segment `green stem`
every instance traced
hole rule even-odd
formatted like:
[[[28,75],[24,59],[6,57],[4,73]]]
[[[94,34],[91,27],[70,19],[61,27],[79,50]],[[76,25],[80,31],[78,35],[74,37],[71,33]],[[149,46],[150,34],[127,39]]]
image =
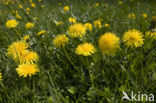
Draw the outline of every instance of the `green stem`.
[[[19,38],[23,38],[22,37],[19,32],[18,32],[16,28],[14,28],[14,30],[19,37]]]
[[[5,88],[4,87],[4,86],[0,80],[0,84],[2,88],[2,89],[4,92],[4,93],[8,99],[11,103],[13,102],[9,96]]]
[[[86,66],[88,70],[91,82],[92,86],[93,87],[94,87],[94,83],[93,76],[91,73],[89,66],[89,61],[87,56],[87,61],[86,59],[87,63]]]
[[[64,52],[67,58],[74,68],[77,69],[77,68],[72,61],[69,56],[64,46],[63,48]]]

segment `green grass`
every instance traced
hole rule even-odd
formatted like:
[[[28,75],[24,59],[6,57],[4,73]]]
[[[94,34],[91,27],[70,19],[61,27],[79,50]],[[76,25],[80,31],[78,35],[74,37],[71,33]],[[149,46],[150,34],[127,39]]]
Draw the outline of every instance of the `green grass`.
[[[156,95],[156,85],[155,87],[156,79],[156,41],[152,41],[148,46],[146,43],[141,47],[134,49],[127,48],[121,40],[121,49],[116,56],[107,56],[102,54],[98,46],[98,41],[101,35],[107,32],[113,32],[122,40],[123,33],[130,29],[136,29],[140,31],[144,34],[149,28],[152,16],[156,16],[156,4],[155,0],[136,0],[132,2],[128,0],[123,0],[123,5],[118,4],[117,0],[98,0],[100,1],[92,0],[47,0],[40,3],[34,0],[36,4],[37,8],[32,8],[29,15],[25,15],[25,8],[29,6],[30,3],[25,3],[21,0],[20,4],[24,6],[23,10],[18,8],[19,3],[12,4],[7,6],[0,2],[0,11],[3,11],[0,15],[0,69],[4,78],[0,83],[0,102],[3,103],[108,103],[121,103],[126,101],[120,101],[123,95],[121,91],[125,91],[130,94],[130,91],[151,94],[151,93]],[[69,38],[69,44],[65,46],[66,53],[63,48],[56,48],[53,44],[53,39],[59,34],[67,34],[67,29],[71,24],[68,20],[69,17],[76,17],[77,21],[83,23],[89,22],[93,24],[94,20],[103,19],[102,24],[109,23],[111,28],[104,27],[100,29],[93,28],[92,32],[87,32],[83,39],[87,42],[94,44],[97,50],[95,54],[89,57],[79,56],[75,54],[75,48],[84,41],[80,39],[73,39]],[[30,35],[29,41],[31,49],[39,54],[39,61],[38,63],[40,72],[33,76],[24,78],[19,77],[15,69],[19,66],[12,59],[7,56],[7,47],[15,41],[22,39],[16,34],[18,32],[22,37],[25,35]],[[14,18],[12,14],[12,10],[17,10],[23,19],[18,20],[19,24],[16,32],[12,29],[5,28],[5,24],[7,20]],[[28,30],[23,27],[28,21],[35,23],[35,28]],[[39,37],[35,35],[41,30],[46,30],[48,34],[43,37]],[[64,6],[69,6],[70,8],[69,12],[63,14],[62,10]],[[136,15],[136,19],[132,20],[128,18],[128,13],[133,13]],[[56,26],[55,21],[63,21],[64,25]],[[90,76],[88,71],[90,71],[95,86],[93,86],[91,82]],[[146,19],[141,18],[142,13],[148,14]],[[95,3],[100,3],[99,7],[94,8]],[[109,6],[103,6],[103,3],[107,3]],[[33,20],[34,16],[39,18],[37,20]],[[41,8],[40,5],[45,5],[45,8]],[[61,6],[57,5],[62,2]]]

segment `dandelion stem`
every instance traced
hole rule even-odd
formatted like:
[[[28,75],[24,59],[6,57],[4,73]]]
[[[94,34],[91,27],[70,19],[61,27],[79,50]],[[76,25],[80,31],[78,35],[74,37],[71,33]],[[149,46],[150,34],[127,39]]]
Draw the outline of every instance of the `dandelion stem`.
[[[14,28],[14,30],[19,37],[20,38],[22,38],[20,34],[17,30],[17,29]]]
[[[89,67],[89,61],[87,56],[87,65],[86,66],[88,70],[91,82],[92,86],[93,87],[94,87],[94,83],[93,76],[91,73],[91,71]]]
[[[67,58],[74,68],[77,69],[77,68],[72,61],[69,56],[64,46],[63,48],[64,52]]]
[[[2,83],[1,81],[0,84],[2,88],[4,91],[4,93],[10,102],[12,103],[12,101],[7,92],[6,89],[5,89],[3,84]]]

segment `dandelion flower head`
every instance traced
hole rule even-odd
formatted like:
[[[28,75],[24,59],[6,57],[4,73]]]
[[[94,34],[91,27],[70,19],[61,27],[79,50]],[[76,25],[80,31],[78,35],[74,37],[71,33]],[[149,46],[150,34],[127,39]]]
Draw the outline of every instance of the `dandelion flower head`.
[[[135,29],[131,29],[133,30],[129,30],[125,32],[123,37],[123,41],[127,47],[139,47],[143,45],[143,39],[144,41],[142,33],[139,31]]]
[[[15,28],[18,24],[18,22],[14,19],[10,19],[12,20],[8,20],[6,23],[6,27],[9,28]]]
[[[29,22],[25,24],[25,28],[28,29],[29,29],[33,28],[35,24],[30,22]]]
[[[156,31],[147,31],[145,34],[145,38],[150,38],[156,40]]]
[[[26,52],[22,54],[20,58],[20,63],[23,64],[33,64],[38,61],[38,57],[39,58],[37,53],[32,51],[27,51],[29,50],[25,51]]]
[[[19,68],[16,68],[17,74],[18,72],[19,77],[23,77],[21,76],[25,77],[29,76],[32,77],[30,76],[37,74],[35,73],[39,72],[38,66],[35,64],[21,64],[17,67]]]
[[[2,79],[2,73],[0,71],[0,82]]]
[[[83,25],[87,28],[86,29],[91,31],[93,27],[91,23],[86,23]]]
[[[79,23],[74,23],[76,24],[71,25],[68,30],[68,32],[69,36],[74,38],[77,37],[81,37],[86,34],[86,28],[83,24]]]
[[[27,48],[28,48],[28,44],[24,41],[16,41],[18,42],[14,42],[8,47],[7,52],[8,56],[12,57],[14,60],[18,60],[21,56],[22,55],[25,53]]]
[[[39,34],[37,34],[38,36],[46,33],[46,31],[44,30],[41,31],[37,33]]]
[[[66,6],[63,8],[64,12],[70,11],[69,10],[69,6]]]
[[[67,38],[65,34],[61,34],[63,35],[58,35],[58,36],[54,38],[53,43],[55,46],[55,47],[59,48],[60,47],[65,46],[66,42],[67,44],[69,39],[68,40],[68,36]]]
[[[71,18],[68,19],[70,23],[76,23],[76,18],[69,17]]]
[[[99,42],[99,46],[101,50],[103,53],[103,54],[110,55],[115,55],[115,54],[120,47],[120,40],[114,33],[108,32],[104,34],[100,37]]]
[[[101,20],[98,20],[94,21],[94,24],[95,28],[100,28],[98,29],[102,28]]]
[[[78,55],[89,56],[95,53],[96,51],[96,50],[92,44],[88,43],[84,43],[79,45],[78,46],[75,51],[76,54]]]

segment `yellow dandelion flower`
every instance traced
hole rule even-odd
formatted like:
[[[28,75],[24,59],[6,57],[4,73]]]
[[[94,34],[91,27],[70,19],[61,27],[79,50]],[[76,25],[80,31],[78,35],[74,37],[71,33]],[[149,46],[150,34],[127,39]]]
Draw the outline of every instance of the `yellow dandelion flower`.
[[[99,7],[99,3],[96,3],[92,6],[95,8]]]
[[[76,18],[69,17],[71,18],[68,19],[70,23],[76,23]]]
[[[101,50],[103,53],[103,54],[110,55],[115,55],[115,54],[120,47],[120,40],[114,33],[108,32],[104,34],[100,37],[99,42],[99,46]]]
[[[27,40],[31,37],[29,35],[25,35],[23,38],[23,40]]]
[[[123,42],[124,42],[126,46],[131,47],[139,47],[143,45],[143,39],[144,41],[142,33],[139,31],[135,29],[131,30],[129,30],[125,32],[123,38]]]
[[[128,16],[128,18],[133,19],[137,18],[136,17],[134,13],[130,13]]]
[[[53,41],[53,44],[56,45],[54,46],[58,48],[64,46],[65,46],[66,42],[67,44],[69,39],[67,39],[69,38],[65,36],[65,34],[61,34],[63,35],[59,35],[56,37],[55,38]]]
[[[30,11],[30,8],[26,8],[27,11]]]
[[[35,73],[39,72],[38,66],[35,64],[21,64],[17,67],[19,68],[16,68],[17,74],[18,72],[19,77],[23,77],[21,76],[25,77],[29,76],[32,77],[30,76],[37,74]]]
[[[66,6],[63,8],[64,12],[70,11],[69,10],[69,6]]]
[[[147,14],[145,13],[143,13],[142,16],[145,20],[147,18]]]
[[[38,0],[38,2],[41,2],[43,0]]]
[[[106,23],[105,25],[104,23],[104,27],[106,27],[110,28],[110,24]]]
[[[6,27],[9,28],[15,28],[18,24],[18,22],[14,19],[10,20],[9,19],[6,23]]]
[[[75,51],[76,54],[78,55],[89,56],[95,53],[96,51],[96,50],[92,44],[88,43],[84,43],[79,45],[78,46]]]
[[[18,14],[16,14],[16,18],[19,19],[23,18]]]
[[[46,33],[46,31],[44,30],[41,31],[37,33],[39,34],[37,34],[38,36]]]
[[[30,3],[34,2],[32,1],[34,0],[29,0]]]
[[[68,30],[68,32],[69,36],[74,38],[75,37],[81,37],[86,34],[86,27],[80,23],[76,23],[72,25],[71,25]]]
[[[86,29],[91,31],[93,27],[91,23],[86,23],[83,25],[87,28]]]
[[[102,28],[101,20],[98,20],[94,21],[94,24],[95,28],[100,28],[98,29]]]
[[[25,13],[28,15],[31,13],[27,12]]]
[[[41,4],[41,8],[44,8],[46,6],[42,5]]]
[[[62,3],[58,3],[59,6],[63,4]]]
[[[0,82],[2,79],[2,73],[0,71]]]
[[[8,5],[10,3],[7,1],[3,4]]]
[[[28,47],[29,45],[24,41],[16,41],[18,42],[13,42],[13,44],[12,44],[8,47],[7,52],[8,56],[9,56],[15,60],[16,62],[21,56],[22,55],[23,55]]]
[[[24,7],[22,5],[18,5],[20,6],[18,7],[22,9]]]
[[[32,8],[36,7],[35,3],[31,3],[31,7],[34,7]]]
[[[22,55],[20,58],[20,63],[23,64],[33,64],[38,61],[38,54],[36,52],[28,51],[28,50],[23,54]]]
[[[150,38],[156,40],[156,32],[154,31],[147,31],[145,34],[145,38]]]
[[[63,21],[58,21],[60,22],[56,22],[56,26],[62,25],[63,23]]]
[[[25,24],[25,28],[28,29],[29,29],[33,28],[35,24],[30,22],[29,22]]]
[[[118,4],[122,5],[124,3],[122,1],[118,1]]]

